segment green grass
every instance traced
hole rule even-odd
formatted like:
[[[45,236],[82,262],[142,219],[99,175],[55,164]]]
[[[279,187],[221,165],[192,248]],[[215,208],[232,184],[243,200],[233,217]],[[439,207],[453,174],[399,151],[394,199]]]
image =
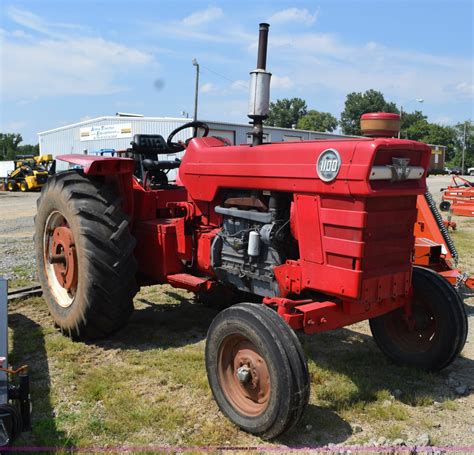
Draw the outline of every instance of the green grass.
[[[268,443],[240,431],[218,411],[207,382],[204,357],[205,338],[208,327],[218,310],[194,303],[191,294],[165,286],[142,289],[136,299],[136,310],[127,326],[110,339],[93,343],[74,342],[60,334],[54,326],[41,297],[12,302],[10,306],[10,321],[11,362],[16,365],[26,363],[30,365],[34,421],[32,434],[24,433],[18,444],[69,447],[137,445],[158,445],[204,446],[211,445],[259,445]],[[331,443],[362,443],[382,436],[390,440],[406,437],[414,431],[428,432],[441,446],[451,441],[442,433],[437,434],[432,422],[443,421],[452,412],[466,412],[465,405],[452,397],[452,392],[445,384],[446,377],[441,374],[427,374],[413,369],[396,367],[385,359],[373,342],[364,323],[359,325],[317,335],[300,337],[308,359],[312,391],[309,405],[299,426],[274,443],[292,446],[307,446]],[[473,240],[461,230],[454,237],[462,258],[467,258]],[[362,425],[363,432],[353,434],[350,426],[355,423]]]
[[[453,400],[448,400],[450,399],[443,401],[441,404],[441,408],[444,410],[452,411],[456,411],[458,408],[458,404]]]

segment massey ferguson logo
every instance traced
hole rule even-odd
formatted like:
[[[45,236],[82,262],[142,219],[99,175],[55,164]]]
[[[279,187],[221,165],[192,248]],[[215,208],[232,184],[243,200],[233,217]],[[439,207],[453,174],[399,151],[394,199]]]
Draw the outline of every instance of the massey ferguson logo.
[[[317,173],[320,179],[325,182],[330,182],[334,180],[337,176],[341,166],[341,159],[339,153],[334,149],[328,149],[323,151],[319,157],[317,163]]]
[[[391,182],[398,181],[406,180],[409,175],[411,170],[408,166],[410,159],[408,158],[392,158],[392,165],[388,165],[391,171],[392,175]]]

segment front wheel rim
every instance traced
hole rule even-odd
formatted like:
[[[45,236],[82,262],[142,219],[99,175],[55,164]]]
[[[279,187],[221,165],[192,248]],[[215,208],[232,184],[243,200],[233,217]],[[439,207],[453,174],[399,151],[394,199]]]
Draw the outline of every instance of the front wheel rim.
[[[269,405],[271,389],[271,383],[269,369],[266,361],[252,342],[239,334],[226,336],[220,347],[218,359],[218,376],[221,388],[226,398],[239,413],[248,417],[254,417],[263,413]]]
[[[408,319],[404,317],[403,309],[396,310],[387,315],[385,326],[388,334],[404,351],[412,353],[425,353],[429,351],[437,339],[437,334],[439,330],[438,324],[433,311],[427,303],[415,299],[412,303],[412,314]]]
[[[78,270],[76,246],[72,231],[65,217],[58,211],[52,211],[46,220],[43,241],[44,265],[49,288],[57,304],[63,308],[68,308],[73,304],[77,290],[78,280]]]

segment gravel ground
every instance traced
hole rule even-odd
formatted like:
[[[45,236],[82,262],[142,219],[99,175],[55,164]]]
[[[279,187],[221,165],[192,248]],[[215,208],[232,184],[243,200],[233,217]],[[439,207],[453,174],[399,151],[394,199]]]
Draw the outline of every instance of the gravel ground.
[[[0,274],[9,280],[20,279],[35,279],[35,265],[33,241],[34,225],[34,216],[36,212],[36,201],[39,197],[39,193],[0,192]],[[427,179],[429,187],[436,201],[440,200],[440,189],[447,186],[451,178],[446,176],[438,176]]]
[[[39,197],[39,193],[14,193],[0,192],[0,274],[9,280],[22,279],[35,279],[35,265],[33,239],[34,227],[34,216],[36,212],[36,201]]]

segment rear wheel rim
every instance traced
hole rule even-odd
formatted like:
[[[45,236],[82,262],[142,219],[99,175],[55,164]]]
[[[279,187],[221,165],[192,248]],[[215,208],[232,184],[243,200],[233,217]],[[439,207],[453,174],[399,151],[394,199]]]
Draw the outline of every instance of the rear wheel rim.
[[[404,351],[411,353],[424,353],[429,351],[437,339],[438,325],[435,315],[429,303],[413,298],[412,305],[412,314],[409,318],[405,318],[403,309],[399,309],[386,315],[385,329],[392,340]]]
[[[226,398],[239,413],[248,417],[258,416],[266,410],[269,404],[271,387],[270,375],[267,363],[254,344],[240,334],[226,336],[220,347],[218,359],[218,377],[223,392]]]
[[[57,304],[63,308],[67,308],[71,306],[74,300],[77,289],[78,281],[78,271],[76,247],[74,237],[71,229],[65,217],[58,211],[52,211],[48,217],[45,226],[43,245],[45,270],[49,287]]]

